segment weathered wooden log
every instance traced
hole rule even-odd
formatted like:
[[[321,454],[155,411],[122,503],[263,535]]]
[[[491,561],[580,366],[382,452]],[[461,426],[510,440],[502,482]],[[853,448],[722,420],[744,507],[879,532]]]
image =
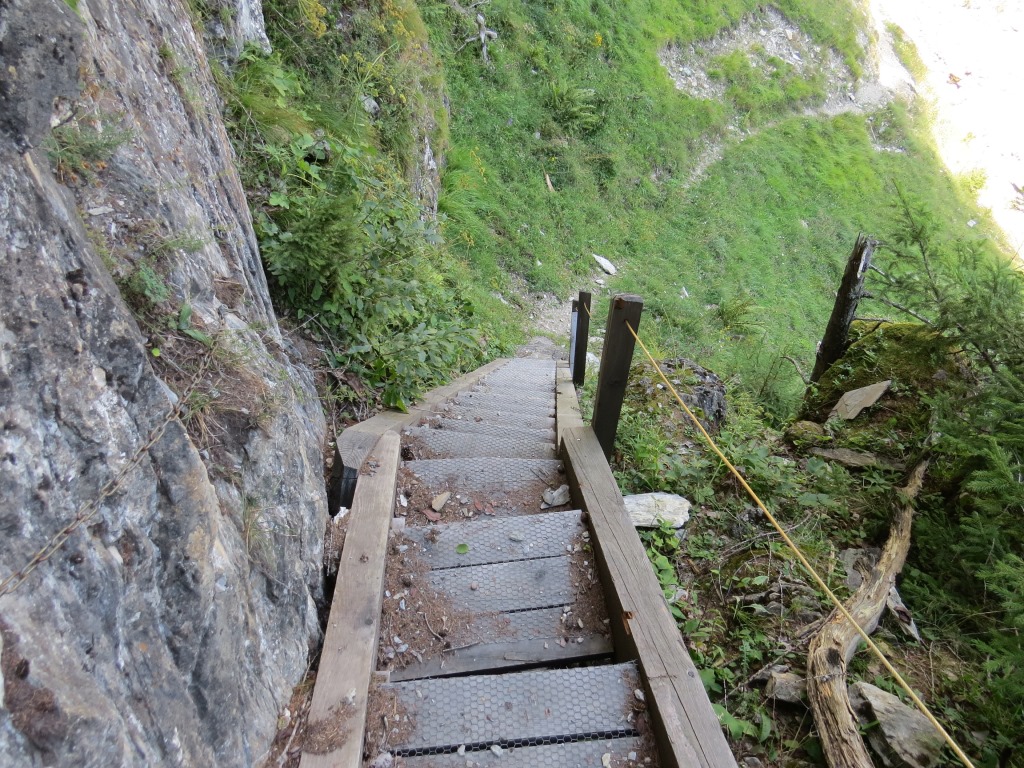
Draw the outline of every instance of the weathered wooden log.
[[[873,768],[873,763],[860,733],[847,691],[846,671],[861,638],[856,628],[836,609],[812,642],[808,654],[807,677],[809,701],[828,764],[832,768]],[[907,485],[900,493],[904,498],[893,519],[888,539],[877,564],[846,604],[847,611],[869,635],[877,626],[891,587],[904,564],[910,544],[914,508],[913,501],[921,487],[927,465],[925,460],[913,470]]]
[[[858,304],[864,293],[863,289],[866,273],[878,242],[859,233],[845,269],[833,309],[822,340],[817,349],[814,367],[810,377],[811,382],[817,382],[827,369],[842,356],[848,346],[849,329],[855,317]]]

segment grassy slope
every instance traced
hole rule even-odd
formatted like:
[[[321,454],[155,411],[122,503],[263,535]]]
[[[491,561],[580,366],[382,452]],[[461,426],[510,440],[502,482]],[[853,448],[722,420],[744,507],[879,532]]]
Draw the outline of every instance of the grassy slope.
[[[665,353],[684,353],[727,374],[740,374],[745,385],[784,413],[791,408],[800,385],[792,369],[777,367],[778,355],[789,352],[808,362],[826,320],[841,266],[857,232],[885,233],[894,183],[928,200],[930,205],[960,223],[971,216],[958,212],[958,194],[903,109],[895,106],[874,118],[875,133],[885,144],[903,145],[909,152],[876,152],[865,116],[841,116],[834,119],[787,117],[770,96],[760,97],[764,108],[745,115],[754,137],[731,145],[699,185],[685,189],[689,172],[707,142],[721,137],[734,106],[693,99],[677,92],[656,58],[657,50],[669,41],[688,44],[731,25],[757,5],[752,2],[576,2],[538,3],[498,0],[482,8],[500,37],[490,47],[493,66],[483,65],[475,44],[456,51],[473,27],[447,5],[436,0],[420,5],[436,49],[444,62],[452,105],[451,134],[458,183],[450,200],[449,240],[491,288],[507,291],[510,272],[522,274],[533,288],[568,293],[592,268],[591,253],[600,253],[624,268],[613,289],[641,292],[648,306],[647,330]],[[821,43],[834,45],[856,71],[861,53],[854,34],[864,19],[846,0],[790,0],[778,5]],[[550,106],[552,83],[565,89],[592,89],[574,102],[597,116],[597,125],[567,121]],[[546,173],[557,192],[546,189]],[[692,298],[679,298],[683,286]]]

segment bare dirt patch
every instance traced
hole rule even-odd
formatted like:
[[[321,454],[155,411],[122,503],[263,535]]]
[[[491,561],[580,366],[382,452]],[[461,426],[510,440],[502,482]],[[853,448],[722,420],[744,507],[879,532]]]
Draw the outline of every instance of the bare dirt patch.
[[[454,484],[446,483],[428,485],[422,482],[409,470],[403,467],[399,471],[395,515],[406,519],[406,525],[422,526],[434,522],[448,523],[476,518],[528,514],[567,509],[569,505],[542,510],[543,493],[551,486],[540,480],[507,491],[477,492],[460,491]],[[438,513],[433,510],[432,503],[437,496],[446,492],[452,494]]]
[[[381,685],[381,675],[374,675],[368,694],[367,727],[364,745],[364,758],[371,759],[387,751],[391,742],[400,743],[406,740],[413,731],[414,723],[394,691]]]
[[[608,634],[610,630],[607,609],[602,587],[598,577],[596,562],[588,533],[574,538],[571,545],[572,551],[569,555],[570,563],[570,582],[576,590],[575,598],[569,611],[562,616],[562,623],[568,635],[591,634]]]
[[[289,703],[278,720],[278,729],[266,758],[261,762],[265,766],[276,766],[280,768],[298,768],[300,763],[309,706],[312,697],[315,675],[309,673],[294,689]]]
[[[812,79],[820,73],[825,77],[827,97],[821,111],[834,114],[843,111],[846,103],[854,101],[854,78],[849,69],[835,51],[817,44],[795,24],[774,8],[769,7],[745,16],[737,26],[723,31],[714,37],[684,46],[669,45],[658,55],[679,90],[699,99],[725,100],[727,81],[711,76],[716,58],[739,50],[744,52],[754,66],[764,68],[771,56],[786,62],[805,79]]]
[[[356,708],[352,702],[346,701],[333,707],[324,719],[313,722],[308,722],[303,742],[303,751],[316,755],[330,754],[344,745],[352,735],[352,720],[356,713]]]

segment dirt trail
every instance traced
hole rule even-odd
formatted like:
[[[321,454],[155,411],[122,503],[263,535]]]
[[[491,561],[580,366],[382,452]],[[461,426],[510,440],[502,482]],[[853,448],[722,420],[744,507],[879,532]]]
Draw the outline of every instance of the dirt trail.
[[[667,46],[658,56],[678,89],[694,98],[725,100],[726,82],[708,75],[717,58],[735,51],[744,51],[756,66],[766,67],[770,57],[780,59],[806,79],[823,76],[826,98],[822,103],[790,114],[830,117],[849,112],[864,113],[883,107],[896,96],[913,98],[913,88],[911,78],[894,54],[883,29],[878,39],[882,41],[875,56],[870,57],[864,78],[859,83],[836,52],[817,44],[797,25],[775,9],[769,8],[747,15],[737,26],[723,31],[709,39],[695,42],[685,47]],[[690,173],[687,186],[698,183],[713,164],[719,160],[728,145],[748,139],[777,125],[777,120],[748,129],[743,128],[742,115],[737,114],[730,120],[724,137],[710,138]],[[894,148],[878,146],[878,150],[889,151]]]

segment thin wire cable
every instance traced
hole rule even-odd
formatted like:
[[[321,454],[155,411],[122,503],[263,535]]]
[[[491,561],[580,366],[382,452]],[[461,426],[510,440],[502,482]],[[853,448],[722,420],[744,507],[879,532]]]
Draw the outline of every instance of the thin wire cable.
[[[654,367],[683,410],[700,432],[708,445],[725,465],[776,530],[804,568],[838,610],[851,624],[869,648],[898,683],[908,694],[916,706],[929,721],[967,768],[976,768],[971,760],[878,647],[832,591],[810,563],[807,558],[716,443],[677,392],[632,326],[626,320],[625,325]],[[582,305],[591,316],[589,307]]]

